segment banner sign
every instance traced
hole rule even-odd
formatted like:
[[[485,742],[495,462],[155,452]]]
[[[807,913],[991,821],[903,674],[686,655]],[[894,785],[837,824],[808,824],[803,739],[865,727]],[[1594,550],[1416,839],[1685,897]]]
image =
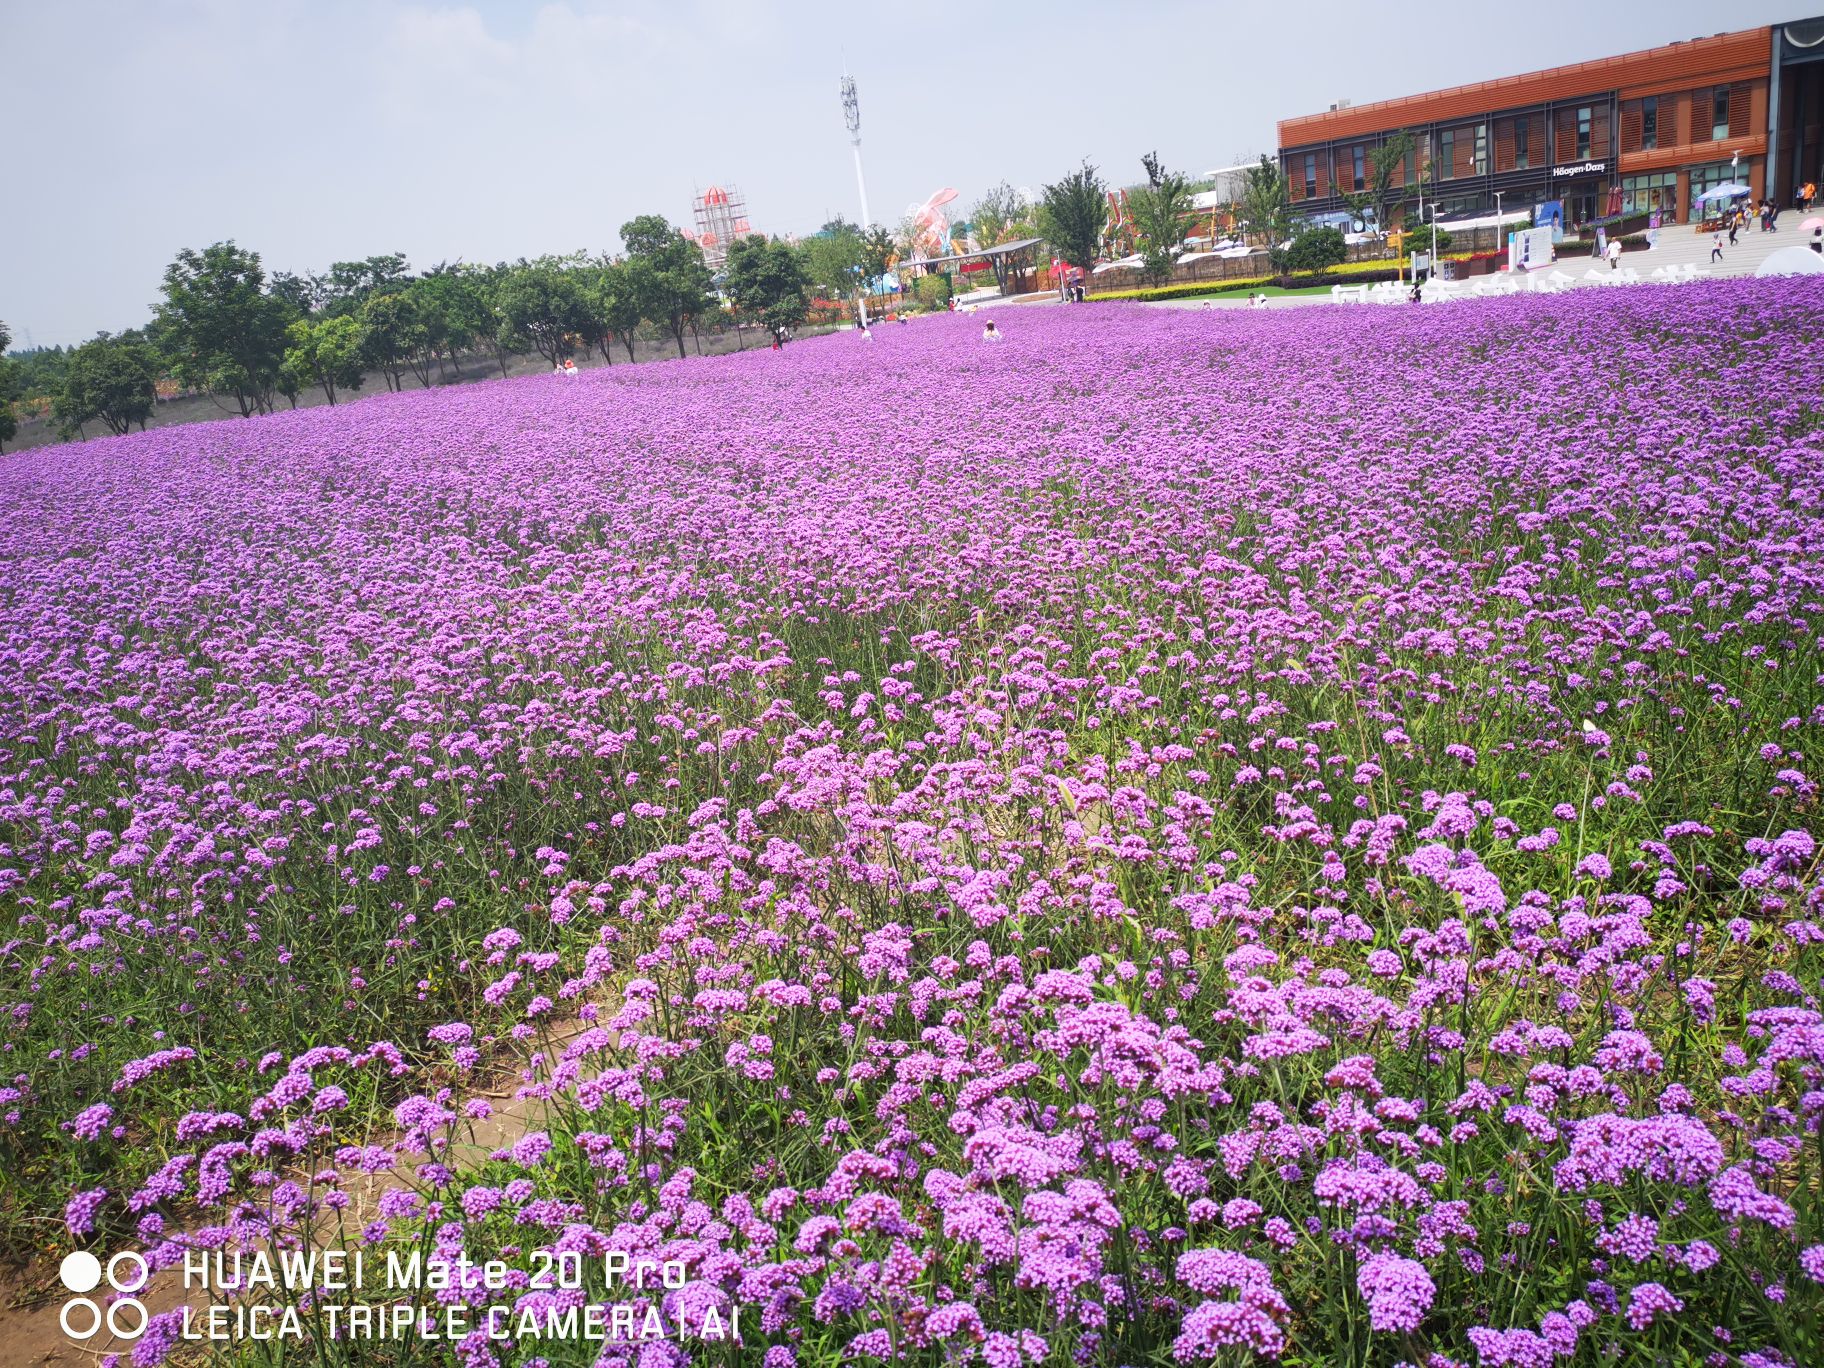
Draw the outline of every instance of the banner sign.
[[[1509,235],[1508,245],[1509,265],[1510,270],[1523,271],[1545,267],[1553,261],[1553,233],[1551,227],[1537,227],[1515,231]]]
[[[1564,212],[1562,200],[1549,200],[1534,206],[1534,226],[1550,228],[1554,245],[1563,240]]]

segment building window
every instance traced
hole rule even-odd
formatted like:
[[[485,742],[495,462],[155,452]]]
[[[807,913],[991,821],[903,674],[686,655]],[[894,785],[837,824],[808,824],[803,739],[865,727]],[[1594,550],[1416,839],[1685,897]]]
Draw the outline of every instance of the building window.
[[[1622,178],[1621,184],[1623,197],[1622,210],[1623,214],[1646,213],[1657,209],[1667,213],[1676,209],[1676,174],[1670,172]]]
[[[1474,174],[1479,176],[1488,174],[1488,125],[1483,123],[1475,126],[1474,135]]]
[[[1578,107],[1576,114],[1576,158],[1587,159],[1591,154],[1591,145],[1593,118],[1593,109],[1589,106]]]
[[[1708,190],[1720,185],[1739,179],[1746,183],[1750,168],[1745,164],[1738,169],[1728,160],[1690,168],[1689,179],[1691,202],[1695,213],[1698,197]]]
[[[1353,149],[1352,158],[1353,182],[1353,189],[1358,192],[1365,190],[1366,178],[1365,148],[1358,146]]]
[[[1729,101],[1729,87],[1718,87],[1712,93],[1712,140],[1719,141],[1726,140],[1730,135],[1728,111]]]
[[[1515,121],[1514,132],[1514,169],[1527,169],[1530,164],[1530,151],[1529,144],[1530,122],[1528,118],[1523,117]]]
[[[1454,152],[1455,136],[1455,129],[1446,129],[1440,133],[1440,178],[1452,178],[1455,174]]]
[[[1304,198],[1314,198],[1317,192],[1317,159],[1315,154],[1306,154],[1304,165]]]
[[[1651,96],[1644,99],[1641,106],[1642,118],[1642,129],[1641,146],[1643,150],[1651,150],[1657,148],[1657,96]]]

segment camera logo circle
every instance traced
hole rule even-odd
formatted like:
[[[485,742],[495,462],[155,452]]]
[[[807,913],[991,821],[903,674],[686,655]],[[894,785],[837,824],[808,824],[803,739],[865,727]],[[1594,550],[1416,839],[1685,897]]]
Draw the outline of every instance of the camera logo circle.
[[[67,1337],[81,1342],[94,1338],[104,1328],[117,1340],[135,1340],[145,1331],[149,1316],[145,1306],[134,1294],[143,1289],[149,1279],[149,1265],[137,1252],[125,1251],[113,1255],[104,1266],[98,1256],[83,1250],[66,1255],[60,1266],[60,1277],[66,1289],[74,1295],[62,1305],[58,1323]],[[112,1292],[123,1294],[104,1308],[86,1294],[98,1289],[104,1278]]]

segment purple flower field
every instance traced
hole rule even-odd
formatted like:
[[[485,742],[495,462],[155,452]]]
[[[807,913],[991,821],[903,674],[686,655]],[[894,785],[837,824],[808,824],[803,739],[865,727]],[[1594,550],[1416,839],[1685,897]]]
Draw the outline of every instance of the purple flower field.
[[[732,357],[516,380],[37,451],[0,461],[0,1243],[16,1259],[135,1247],[169,1269],[185,1252],[321,1245],[507,1261],[507,1286],[459,1276],[444,1305],[540,1320],[606,1299],[664,1319],[665,1339],[328,1342],[320,1318],[261,1361],[382,1364],[1123,1365],[1813,1365],[1824,1361],[1824,882],[1818,847],[1824,605],[1824,294],[1782,280],[1599,291],[1420,310],[1003,310],[1000,348],[960,316]],[[615,1284],[620,1259],[681,1267],[680,1286]],[[175,1342],[171,1311],[131,1351],[148,1368]]]

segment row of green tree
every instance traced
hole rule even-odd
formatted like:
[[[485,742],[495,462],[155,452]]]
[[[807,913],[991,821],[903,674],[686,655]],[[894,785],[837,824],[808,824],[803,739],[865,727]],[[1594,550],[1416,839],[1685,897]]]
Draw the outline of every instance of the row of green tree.
[[[611,365],[617,345],[631,362],[639,335],[669,338],[682,358],[687,333],[701,346],[700,327],[753,327],[776,333],[802,325],[814,297],[849,301],[910,253],[911,222],[895,233],[835,219],[800,244],[753,236],[731,243],[721,279],[713,277],[697,244],[660,216],[646,214],[621,226],[622,255],[575,253],[493,265],[444,263],[414,276],[400,252],[335,263],[323,274],[266,273],[259,255],[230,241],[180,253],[167,269],[153,320],[144,328],[8,358],[0,325],[0,443],[15,435],[14,400],[46,399],[61,433],[74,437],[96,422],[119,434],[151,417],[156,383],[165,376],[251,417],[316,387],[332,405],[378,375],[390,389],[448,379],[466,355],[489,354],[505,376],[509,357],[535,353],[554,365],[580,348],[594,348]],[[1095,166],[1088,162],[1043,189],[1035,204],[1003,182],[976,202],[969,227],[982,246],[1038,235],[1065,261],[1085,270],[1109,248],[1109,190]],[[1303,224],[1293,212],[1283,169],[1265,155],[1248,173],[1236,213],[1249,236],[1266,245],[1275,272],[1321,271],[1347,255],[1341,232]],[[1147,179],[1127,192],[1127,227],[1149,283],[1167,281],[1200,217],[1192,208],[1195,184],[1150,153],[1140,159]],[[1361,218],[1383,223],[1408,191],[1399,174],[1414,149],[1404,134],[1371,152],[1365,190],[1345,197]],[[1410,248],[1439,251],[1447,244],[1441,229],[1408,235]],[[940,305],[946,289],[920,293],[927,305]]]
[[[242,417],[265,413],[315,387],[332,405],[377,375],[394,391],[411,375],[423,386],[451,378],[465,356],[489,354],[505,376],[510,356],[536,354],[554,365],[581,349],[595,349],[612,365],[617,347],[632,361],[636,336],[666,337],[683,358],[688,334],[701,350],[701,327],[734,327],[743,346],[747,326],[776,332],[801,326],[816,294],[845,301],[885,273],[895,251],[892,235],[835,219],[803,244],[751,236],[731,244],[719,289],[698,245],[661,217],[647,214],[621,226],[622,256],[581,252],[489,266],[446,262],[414,276],[401,252],[336,263],[323,273],[266,273],[259,254],[230,241],[180,252],[166,270],[152,321],[143,328],[100,336],[75,348],[45,348],[6,358],[8,338],[0,324],[0,443],[17,433],[14,400],[42,398],[64,437],[85,436],[91,423],[120,434],[150,419],[160,379],[209,394]]]
[[[1266,248],[1272,270],[1283,277],[1299,272],[1319,273],[1347,259],[1346,238],[1339,228],[1313,224],[1294,213],[1285,172],[1274,159],[1264,155],[1246,171],[1239,200],[1231,208],[1245,235]],[[1141,158],[1147,180],[1126,192],[1128,226],[1141,261],[1141,276],[1152,285],[1166,282],[1201,217],[1193,208],[1194,181],[1166,169],[1152,152]],[[1036,230],[1065,260],[1084,269],[1111,246],[1107,239],[1110,188],[1087,160],[1078,170],[1045,187],[1036,211]],[[1403,131],[1368,153],[1364,189],[1341,196],[1359,224],[1387,225],[1414,189],[1402,174],[1418,145],[1414,135]],[[1440,253],[1449,247],[1449,233],[1426,221],[1405,232],[1402,250]],[[1420,171],[1419,189],[1437,170],[1429,162]]]

